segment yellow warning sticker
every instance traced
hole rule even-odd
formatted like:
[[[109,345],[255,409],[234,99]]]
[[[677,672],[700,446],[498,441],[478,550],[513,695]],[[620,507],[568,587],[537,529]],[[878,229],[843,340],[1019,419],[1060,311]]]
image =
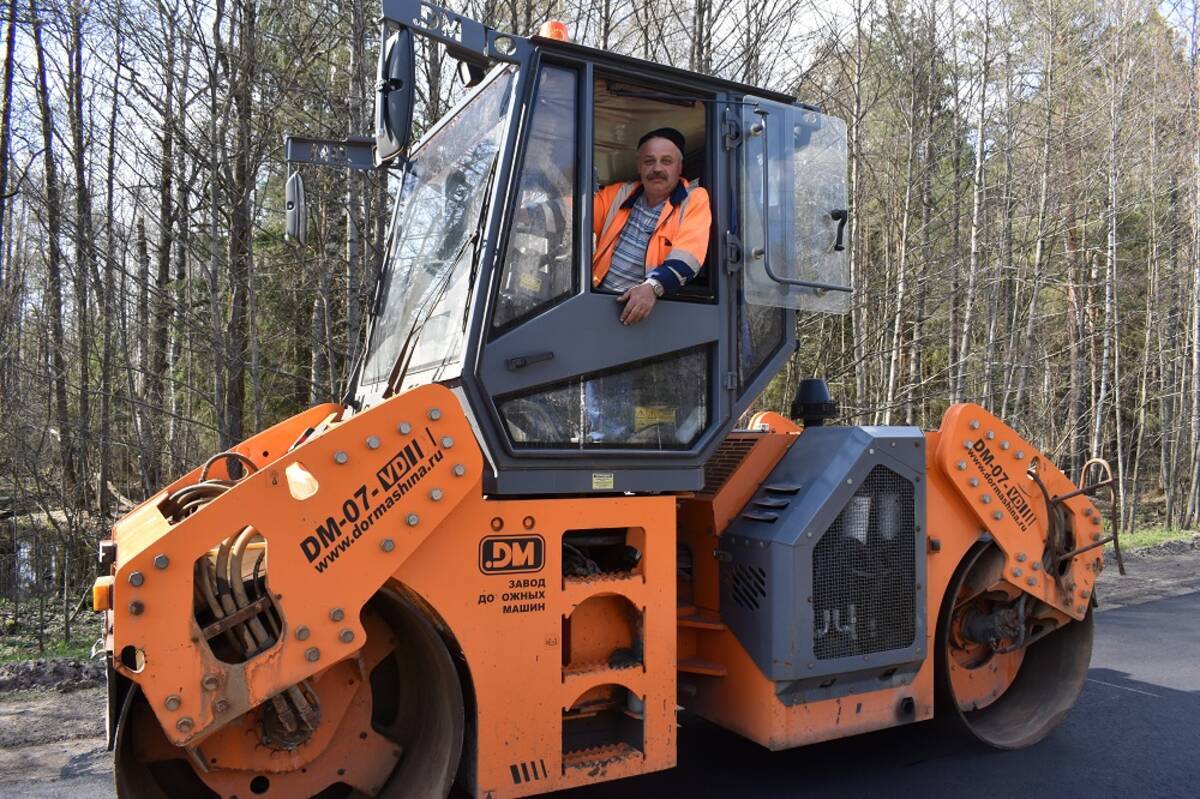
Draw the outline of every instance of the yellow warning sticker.
[[[592,486],[593,490],[612,490],[614,487],[614,473],[592,473]]]
[[[634,423],[635,432],[657,425],[676,425],[676,408],[666,406],[639,406],[635,408]]]
[[[532,294],[536,294],[540,293],[542,286],[542,282],[538,274],[525,272],[521,275],[518,282],[520,286],[524,291]]]

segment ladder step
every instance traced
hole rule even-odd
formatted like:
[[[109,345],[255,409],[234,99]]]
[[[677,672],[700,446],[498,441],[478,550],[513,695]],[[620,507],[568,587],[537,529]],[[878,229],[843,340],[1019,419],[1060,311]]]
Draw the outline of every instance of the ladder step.
[[[725,666],[698,658],[690,658],[677,661],[677,671],[693,674],[722,677],[726,675],[727,671]]]
[[[778,519],[778,514],[771,512],[745,512],[741,516],[748,520],[766,523],[772,523]]]
[[[679,616],[677,620],[677,626],[682,627],[700,630],[715,631],[722,631],[727,629],[726,625],[714,614],[693,613],[693,614]]]
[[[798,493],[802,486],[801,484],[785,483],[775,483],[763,486],[768,493],[777,494],[785,494],[789,495]]]
[[[790,503],[786,500],[769,497],[764,497],[753,501],[753,504],[757,507],[769,509],[780,509],[787,508]]]

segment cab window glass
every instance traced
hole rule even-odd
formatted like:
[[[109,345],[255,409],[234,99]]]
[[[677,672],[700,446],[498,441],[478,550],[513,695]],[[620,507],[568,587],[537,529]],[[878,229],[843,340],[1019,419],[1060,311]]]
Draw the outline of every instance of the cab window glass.
[[[595,193],[607,187],[639,180],[639,141],[644,134],[658,128],[669,127],[678,130],[685,138],[681,180],[691,186],[712,189],[707,156],[707,113],[704,103],[687,96],[671,97],[671,87],[663,85],[642,85],[600,76],[594,84],[593,132],[594,138],[592,188]],[[689,283],[664,298],[668,300],[689,299],[711,300],[714,296],[706,257],[698,274]],[[614,279],[605,284],[594,282],[593,291],[620,293]],[[611,238],[601,236],[593,245],[597,248],[607,238],[610,252],[615,245]],[[600,231],[606,227],[607,216],[593,221]],[[658,262],[645,265],[647,272],[658,266]]]
[[[412,155],[405,173],[393,221],[392,240],[379,291],[382,308],[373,323],[361,384],[366,387],[386,380],[398,369],[407,375],[401,386],[433,381],[459,368],[471,261],[478,235],[477,229],[491,171],[501,146],[511,98],[512,72],[506,72],[491,81],[479,94],[434,132]]]
[[[711,409],[708,401],[709,347],[701,347],[598,374],[585,376],[502,400],[497,404],[511,440],[516,448],[539,448],[681,450],[689,448],[709,425]]]
[[[545,67],[539,77],[529,135],[520,177],[512,228],[508,243],[493,322],[494,328],[504,328],[537,312],[574,293],[576,284],[572,261],[574,242],[574,195],[576,179],[576,72],[558,67]]]
[[[743,295],[739,292],[738,352],[739,356],[739,388],[744,389],[758,374],[771,356],[775,354],[783,344],[785,333],[786,313],[783,309],[746,303]]]

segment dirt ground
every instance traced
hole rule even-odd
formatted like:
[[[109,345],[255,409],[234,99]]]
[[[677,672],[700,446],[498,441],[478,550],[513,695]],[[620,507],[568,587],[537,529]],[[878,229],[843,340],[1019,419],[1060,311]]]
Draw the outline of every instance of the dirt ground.
[[[103,743],[105,704],[102,666],[78,661],[31,661],[22,663],[0,664],[0,796],[19,796],[23,799],[66,799],[85,795],[98,797],[111,795],[111,761]],[[1188,540],[1173,541],[1126,555],[1127,576],[1120,576],[1111,552],[1097,590],[1101,611],[1200,591],[1200,534]]]

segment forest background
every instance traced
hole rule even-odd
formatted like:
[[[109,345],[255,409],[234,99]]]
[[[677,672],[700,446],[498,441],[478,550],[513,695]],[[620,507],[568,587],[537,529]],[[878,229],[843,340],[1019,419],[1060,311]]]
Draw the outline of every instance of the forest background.
[[[580,43],[792,93],[846,120],[849,125],[853,307],[848,315],[801,318],[801,349],[757,406],[784,410],[802,376],[825,376],[847,423],[909,423],[935,428],[948,404],[981,402],[1023,433],[1077,479],[1087,458],[1106,457],[1116,468],[1121,529],[1195,527],[1200,510],[1200,67],[1197,60],[1198,3],[1136,0],[553,0],[455,0],[450,6],[501,30],[530,35],[548,18],[562,19]],[[386,182],[377,174],[309,173],[310,247],[298,249],[282,237],[283,132],[333,138],[369,131],[379,8],[369,0],[2,0],[3,72],[0,124],[0,659],[33,646],[50,653],[91,643],[77,625],[94,572],[96,543],[116,515],[219,449],[314,403],[337,398],[361,344],[367,303],[380,267],[389,207]],[[452,62],[420,44],[417,130],[435,122],[457,98]]]

